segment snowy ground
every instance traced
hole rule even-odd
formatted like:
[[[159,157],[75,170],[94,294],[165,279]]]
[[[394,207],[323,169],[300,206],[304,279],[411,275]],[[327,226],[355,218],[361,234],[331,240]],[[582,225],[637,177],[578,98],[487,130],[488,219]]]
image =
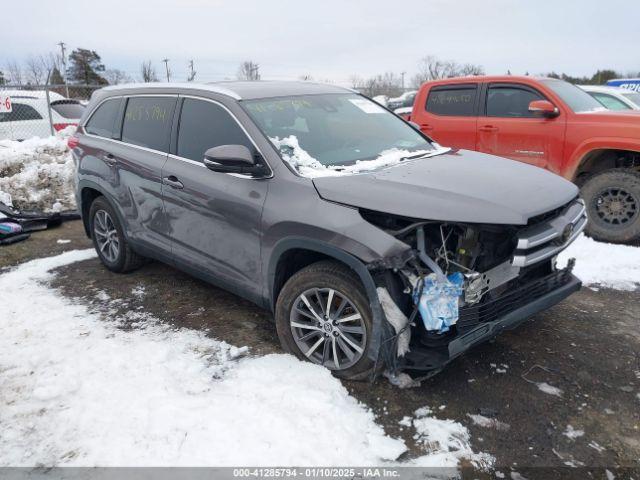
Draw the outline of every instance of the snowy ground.
[[[0,326],[0,466],[67,465],[177,465],[392,465],[406,449],[404,441],[387,436],[370,410],[350,396],[345,388],[327,370],[282,354],[252,357],[240,349],[210,338],[200,331],[170,328],[142,310],[132,309],[124,316],[113,316],[109,296],[101,292],[102,307],[98,312],[77,300],[68,300],[47,285],[53,269],[96,256],[93,250],[74,250],[52,257],[30,261],[0,275],[3,309]],[[454,467],[464,458],[483,468],[490,467],[493,457],[471,451],[469,431],[459,422],[435,419],[427,408],[404,420],[423,447],[424,455],[409,462],[413,465]],[[144,288],[137,287],[131,295],[144,296]]]
[[[75,202],[73,188],[74,165],[66,142],[69,135],[73,133],[75,127],[69,127],[54,136],[42,139],[36,137],[21,142],[8,140],[0,140],[0,202],[21,209],[34,209],[46,211],[58,211],[75,209]]]
[[[640,284],[640,247],[619,245],[597,242],[588,237],[582,235],[559,256],[559,264],[564,265],[568,259],[572,257],[576,258],[576,264],[574,272],[583,282],[583,284],[593,287],[601,286],[621,290],[635,290]]]

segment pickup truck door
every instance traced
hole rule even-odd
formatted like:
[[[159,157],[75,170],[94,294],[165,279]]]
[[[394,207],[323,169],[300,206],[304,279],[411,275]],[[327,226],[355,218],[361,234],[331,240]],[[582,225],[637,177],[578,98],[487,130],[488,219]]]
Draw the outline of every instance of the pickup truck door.
[[[476,150],[477,120],[477,104],[479,96],[479,87],[477,83],[464,84],[436,85],[430,89],[425,104],[414,104],[414,114],[411,119],[419,124],[421,131],[443,146],[472,150]],[[422,97],[418,97],[415,102],[420,102]]]
[[[539,167],[548,168],[554,165],[559,166],[563,151],[566,121],[563,115],[553,118],[546,118],[535,115],[527,109],[530,102],[536,100],[548,100],[539,91],[527,85],[515,83],[491,83],[486,85],[482,96],[481,115],[478,119],[477,130],[477,150],[483,152],[505,157],[531,164]]]

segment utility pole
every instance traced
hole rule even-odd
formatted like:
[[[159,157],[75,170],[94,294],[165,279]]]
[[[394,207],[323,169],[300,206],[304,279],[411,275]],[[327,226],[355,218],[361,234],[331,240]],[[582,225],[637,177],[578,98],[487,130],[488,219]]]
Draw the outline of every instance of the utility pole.
[[[189,62],[189,68],[190,72],[188,76],[188,80],[189,82],[193,81],[196,75],[196,73],[194,70],[194,62],[192,58]]]
[[[402,72],[401,73],[401,84],[402,90],[404,93],[405,87],[405,76],[406,72],[404,71]]]
[[[65,43],[61,41],[57,44],[60,46],[61,50],[61,57],[63,69],[63,72],[62,72],[65,85],[65,90],[67,99],[69,96],[68,84],[67,77],[66,56],[66,54]]]
[[[170,71],[168,65],[169,60],[170,59],[166,58],[162,60],[165,64],[166,72],[167,82],[170,82]]]

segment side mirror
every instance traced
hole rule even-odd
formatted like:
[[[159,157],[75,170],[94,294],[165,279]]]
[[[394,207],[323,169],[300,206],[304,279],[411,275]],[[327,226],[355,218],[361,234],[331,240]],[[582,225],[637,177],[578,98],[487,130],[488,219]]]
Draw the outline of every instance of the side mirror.
[[[559,116],[559,109],[550,102],[546,100],[537,100],[530,102],[528,108],[529,112],[533,113],[540,116],[548,118],[553,118]]]
[[[262,166],[257,164],[250,150],[245,145],[221,145],[207,150],[204,155],[204,165],[209,169],[213,171],[227,173],[236,173],[255,174],[262,171]]]

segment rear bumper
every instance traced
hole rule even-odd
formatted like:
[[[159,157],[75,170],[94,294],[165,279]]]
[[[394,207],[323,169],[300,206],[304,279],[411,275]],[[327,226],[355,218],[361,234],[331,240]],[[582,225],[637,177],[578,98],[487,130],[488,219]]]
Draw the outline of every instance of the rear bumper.
[[[459,333],[446,345],[435,347],[429,347],[416,342],[412,342],[411,349],[406,355],[399,366],[401,370],[424,372],[429,376],[436,373],[448,363],[474,346],[484,342],[496,336],[503,331],[514,329],[532,316],[555,305],[581,288],[581,281],[571,273],[571,267],[546,278],[532,282],[517,291],[510,292],[490,305],[481,312],[462,312],[458,324]],[[541,291],[541,283],[547,283],[548,287],[546,293]],[[473,314],[477,315],[475,321],[471,321],[469,317]]]

